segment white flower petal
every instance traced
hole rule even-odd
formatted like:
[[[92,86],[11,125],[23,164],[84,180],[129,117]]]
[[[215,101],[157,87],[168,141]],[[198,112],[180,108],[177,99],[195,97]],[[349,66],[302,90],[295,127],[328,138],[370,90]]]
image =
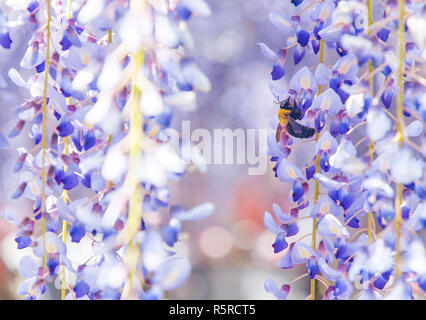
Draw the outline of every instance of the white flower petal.
[[[418,120],[416,120],[412,122],[405,128],[404,133],[407,137],[417,137],[421,135],[422,134],[424,130],[424,125]]]
[[[155,87],[148,81],[146,81],[144,86],[142,89],[142,94],[140,102],[140,107],[144,115],[149,116],[157,116],[162,112],[164,107],[161,95]]]
[[[85,24],[86,24],[98,17],[102,12],[104,8],[105,5],[104,0],[88,0],[79,13],[77,19],[80,23]]]
[[[28,87],[28,83],[23,79],[19,73],[15,68],[11,68],[8,73],[9,78],[18,86],[20,87],[24,87],[24,88]]]
[[[345,104],[346,109],[349,117],[354,117],[362,111],[363,111],[364,105],[364,95],[363,93],[360,93],[356,94],[352,94],[348,99]]]
[[[180,0],[180,4],[184,5],[186,7],[195,14],[197,15],[204,16],[210,16],[212,12],[208,4],[203,0]]]
[[[392,122],[390,118],[383,112],[377,109],[372,109],[368,112],[367,119],[367,133],[373,141],[377,141],[383,139],[392,126]]]
[[[416,159],[410,150],[404,149],[399,151],[392,160],[393,160],[390,165],[391,176],[396,182],[404,184],[408,184],[413,182],[419,179],[423,176],[423,163],[420,159]]]

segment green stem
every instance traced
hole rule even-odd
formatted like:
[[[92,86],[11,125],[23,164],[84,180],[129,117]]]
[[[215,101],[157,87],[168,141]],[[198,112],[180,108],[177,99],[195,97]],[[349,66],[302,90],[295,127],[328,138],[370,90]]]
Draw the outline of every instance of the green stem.
[[[112,31],[110,28],[108,31],[108,43],[112,43]]]
[[[400,148],[402,147],[404,130],[403,115],[403,105],[404,83],[403,73],[404,69],[404,0],[399,0],[399,75],[398,80],[399,90],[397,112],[397,133],[398,143]],[[402,187],[401,183],[398,183],[396,189],[396,198],[395,202],[396,216],[396,231],[397,235],[396,246],[395,266],[396,272],[396,277],[399,277],[400,273],[400,248],[401,226],[401,214],[402,192]]]
[[[138,251],[133,245],[133,235],[137,232],[142,214],[141,196],[140,193],[141,191],[138,182],[133,178],[137,175],[138,165],[141,155],[141,143],[143,136],[142,132],[143,118],[140,108],[140,102],[141,92],[135,83],[138,72],[143,64],[143,49],[141,49],[133,55],[134,71],[131,97],[131,110],[129,136],[129,171],[125,183],[128,189],[132,191],[129,201],[129,207],[128,220],[124,229],[128,240],[128,249],[127,256],[129,271],[129,275],[123,293],[123,298],[127,299],[132,292],[134,271],[137,263]]]
[[[48,73],[50,62],[50,37],[51,5],[50,0],[46,0],[47,8],[47,24],[46,53],[45,67],[44,82],[43,97],[42,112],[43,116],[42,121],[42,139],[41,143],[42,147],[42,157],[41,180],[41,215],[42,234],[43,248],[43,273],[47,270],[46,251],[47,253],[46,246],[45,238],[46,228],[46,221],[44,216],[45,212],[46,200],[46,171],[45,167],[46,163],[46,154],[47,144],[46,140],[47,136],[47,93],[48,77]]]
[[[65,301],[66,291],[66,271],[65,267],[61,264],[62,269],[62,273],[61,294],[61,299]],[[67,222],[64,218],[63,223],[62,236],[62,240],[66,246],[67,236]],[[66,156],[69,152],[68,151],[68,146],[69,140],[68,142],[68,137],[64,137],[64,153]],[[63,199],[66,206],[68,203],[68,191],[64,189],[63,194]],[[67,169],[65,166],[64,170],[66,171]]]
[[[313,218],[312,231],[312,248],[316,251],[316,246],[317,224],[317,218]],[[319,194],[319,181],[315,179],[314,200],[314,206],[318,202]],[[319,59],[319,63],[323,63],[324,59],[324,42],[321,38],[320,42]],[[315,301],[315,296],[316,286],[315,279],[311,279],[310,287],[311,291],[311,299]],[[315,159],[315,172],[318,173],[320,172],[320,158],[318,154]],[[323,88],[319,84],[318,90],[318,94],[321,94]],[[315,137],[315,140],[317,143],[320,136],[318,132]]]
[[[133,54],[133,71],[130,109],[129,128],[128,138],[129,144],[129,169],[123,187],[130,192],[128,219],[122,233],[125,239],[128,244],[128,248],[126,256],[129,272],[125,286],[124,286],[122,295],[123,299],[127,299],[131,296],[133,285],[133,279],[136,268],[139,255],[139,250],[133,244],[133,238],[139,229],[142,212],[142,202],[140,185],[135,178],[137,176],[138,166],[141,157],[143,136],[143,115],[140,108],[141,91],[136,84],[138,73],[143,65],[144,55],[144,50],[141,48]],[[131,3],[131,10],[138,11],[144,10],[145,2],[140,0],[133,0]]]
[[[374,76],[372,76],[373,68],[372,60],[370,59],[368,62],[369,85],[369,89],[371,97],[373,97],[374,91]],[[370,38],[372,35],[372,30],[371,26],[373,23],[372,0],[367,0],[368,10],[368,34]],[[372,239],[372,231],[373,213],[369,211],[368,216],[368,242],[371,243]],[[369,140],[369,147],[370,163],[373,162],[374,158],[374,150],[373,145],[370,139]]]
[[[65,300],[66,292],[66,268],[61,263],[62,273],[61,294],[61,300]],[[63,222],[62,235],[62,240],[66,246],[67,237],[67,233],[68,225],[66,220],[64,218]],[[67,18],[70,19],[72,18],[71,9],[71,0],[67,0],[67,9],[66,7]],[[69,141],[68,137],[64,137],[64,155],[68,155],[69,151],[68,147],[69,143]],[[63,194],[63,199],[66,206],[68,203],[68,191],[64,189]],[[70,103],[70,99],[69,96],[66,100],[67,105],[71,104]],[[65,166],[64,170],[68,169]]]
[[[72,18],[71,11],[71,0],[67,0],[67,18],[70,19]]]

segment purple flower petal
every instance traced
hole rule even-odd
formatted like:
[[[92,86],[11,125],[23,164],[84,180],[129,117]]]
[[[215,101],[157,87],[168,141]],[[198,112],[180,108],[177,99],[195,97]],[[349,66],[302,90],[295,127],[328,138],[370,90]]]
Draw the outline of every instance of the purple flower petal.
[[[292,268],[294,264],[292,258],[292,250],[294,246],[294,243],[292,243],[286,254],[277,262],[277,266],[281,268],[286,269]]]
[[[279,58],[277,54],[265,44],[263,43],[257,43],[258,47],[259,46],[262,53],[266,58],[274,61],[278,59]]]
[[[20,260],[18,267],[20,275],[25,278],[30,278],[36,276],[39,268],[36,262],[30,256],[26,255]]]
[[[186,221],[187,220],[194,221],[201,220],[206,218],[212,214],[216,206],[212,203],[205,203],[197,206],[187,211],[183,211],[179,212],[173,214],[174,217],[180,220]]]
[[[324,259],[320,257],[318,260],[318,265],[321,272],[323,276],[332,281],[336,281],[340,278],[342,277],[342,273],[333,269],[328,265]]]
[[[290,22],[286,20],[286,19],[282,14],[274,12],[273,12],[269,14],[269,19],[274,26],[279,30],[284,32],[288,32],[292,30],[293,26]]]
[[[290,286],[288,285],[283,285],[281,289],[278,289],[278,288],[275,283],[271,278],[269,278],[265,281],[264,286],[264,287],[266,291],[271,293],[279,300],[286,300],[290,290]]]
[[[25,125],[25,121],[24,120],[20,120],[11,131],[8,136],[9,139],[17,136],[21,133],[24,126]]]
[[[277,234],[283,231],[275,222],[272,217],[272,216],[269,212],[265,212],[263,220],[264,225],[267,230],[275,234]]]
[[[348,238],[349,237],[349,233],[347,230],[335,216],[331,214],[327,214],[319,221],[318,226],[318,232],[321,236],[326,237],[344,237]]]
[[[283,212],[280,206],[275,203],[274,203],[272,207],[275,215],[282,223],[287,223],[294,220],[294,217],[291,216]]]
[[[293,248],[292,253],[292,261],[296,264],[300,264],[305,262],[311,257],[315,256],[315,252],[312,248],[312,247],[308,245],[301,242],[296,242]]]
[[[302,173],[298,167],[285,159],[282,159],[277,169],[277,174],[280,181],[285,182],[292,182],[298,179],[304,180],[304,177]]]
[[[5,149],[10,147],[9,143],[6,138],[0,130],[0,149]]]
[[[310,90],[314,95],[317,91],[317,82],[311,71],[310,71],[306,66],[301,69],[295,74],[293,76],[291,79],[290,84],[290,88],[298,92],[306,91]]]

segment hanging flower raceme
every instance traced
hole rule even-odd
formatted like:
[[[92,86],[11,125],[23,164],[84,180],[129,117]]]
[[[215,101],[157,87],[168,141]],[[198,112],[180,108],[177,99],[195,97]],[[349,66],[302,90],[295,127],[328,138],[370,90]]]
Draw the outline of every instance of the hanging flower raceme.
[[[205,1],[186,0],[170,3],[166,1],[89,1],[85,2],[21,1],[21,6],[8,6],[7,9],[29,25],[32,33],[20,67],[33,73],[25,80],[18,69],[9,69],[9,76],[14,84],[28,90],[28,99],[15,109],[18,119],[8,138],[12,139],[27,130],[34,143],[34,149],[17,148],[18,155],[14,171],[20,174],[22,182],[12,196],[15,200],[24,196],[34,202],[33,213],[22,219],[10,209],[6,209],[6,219],[18,227],[17,241],[18,249],[32,247],[36,260],[26,255],[20,263],[20,273],[27,279],[20,286],[19,293],[37,299],[46,291],[46,282],[57,280],[64,299],[126,299],[131,297],[146,299],[162,298],[166,290],[174,290],[185,282],[190,273],[191,265],[185,257],[176,257],[173,247],[179,238],[183,221],[204,219],[213,212],[214,206],[208,203],[186,210],[178,205],[170,207],[170,219],[161,218],[160,212],[170,206],[170,190],[167,184],[169,179],[176,180],[184,173],[191,159],[181,158],[181,150],[175,150],[166,132],[175,111],[193,111],[196,107],[195,91],[209,91],[211,85],[207,77],[186,54],[194,45],[186,23],[190,16],[211,14]],[[80,244],[92,243],[89,260],[70,262],[66,248],[69,242]],[[5,47],[10,46],[8,26],[10,22],[0,11],[0,44]],[[0,134],[1,147],[7,147],[8,141]]]
[[[288,214],[274,208],[275,217],[266,211],[264,218],[265,228],[277,236],[272,246],[275,253],[285,252],[276,265],[285,270],[304,263],[307,273],[278,288],[271,278],[265,282],[265,289],[280,299],[287,299],[292,282],[307,276],[311,277],[311,291],[308,297],[314,299],[320,294],[325,299],[411,299],[425,294],[424,270],[425,248],[419,234],[424,228],[424,159],[424,101],[422,92],[423,60],[415,58],[424,53],[424,44],[419,44],[414,33],[420,23],[415,13],[425,9],[424,4],[400,1],[398,7],[393,0],[386,7],[372,6],[363,1],[304,1],[293,4],[302,10],[298,16],[288,17],[280,13],[270,13],[271,23],[288,36],[288,42],[303,47],[309,28],[302,28],[299,21],[312,22],[314,39],[319,41],[319,48],[309,55],[313,58],[319,51],[319,64],[301,66],[288,81],[288,91],[284,90],[278,82],[281,77],[272,77],[270,88],[275,99],[281,101],[278,121],[274,120],[272,126],[287,124],[287,131],[268,138],[268,154],[276,163],[274,170],[278,179],[293,186],[289,196],[290,209]],[[288,239],[289,222],[295,223],[301,219],[312,219],[312,233]],[[308,143],[313,145],[305,154],[312,153],[313,159],[295,163],[290,154],[295,148]],[[261,52],[269,59],[279,62],[279,55],[265,45],[260,43]],[[297,134],[296,127],[307,132],[308,128],[316,130],[313,138]],[[284,110],[298,110],[299,117],[292,117],[295,112]],[[336,49],[338,56],[334,57],[331,49]],[[308,140],[299,142],[293,138],[303,138]],[[294,59],[297,66],[303,59]],[[302,61],[310,61],[307,54]],[[274,218],[284,224],[277,225]],[[384,17],[376,21],[371,18]],[[404,44],[399,48],[398,41]]]

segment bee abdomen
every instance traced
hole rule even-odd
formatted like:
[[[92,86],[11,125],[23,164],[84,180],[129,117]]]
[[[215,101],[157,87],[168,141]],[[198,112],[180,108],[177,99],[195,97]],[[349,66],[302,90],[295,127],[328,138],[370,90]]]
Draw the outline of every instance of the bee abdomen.
[[[315,133],[315,129],[313,128],[307,127],[299,124],[299,125],[296,131],[290,124],[287,124],[286,128],[288,133],[292,136],[298,138],[308,138],[312,137]]]

